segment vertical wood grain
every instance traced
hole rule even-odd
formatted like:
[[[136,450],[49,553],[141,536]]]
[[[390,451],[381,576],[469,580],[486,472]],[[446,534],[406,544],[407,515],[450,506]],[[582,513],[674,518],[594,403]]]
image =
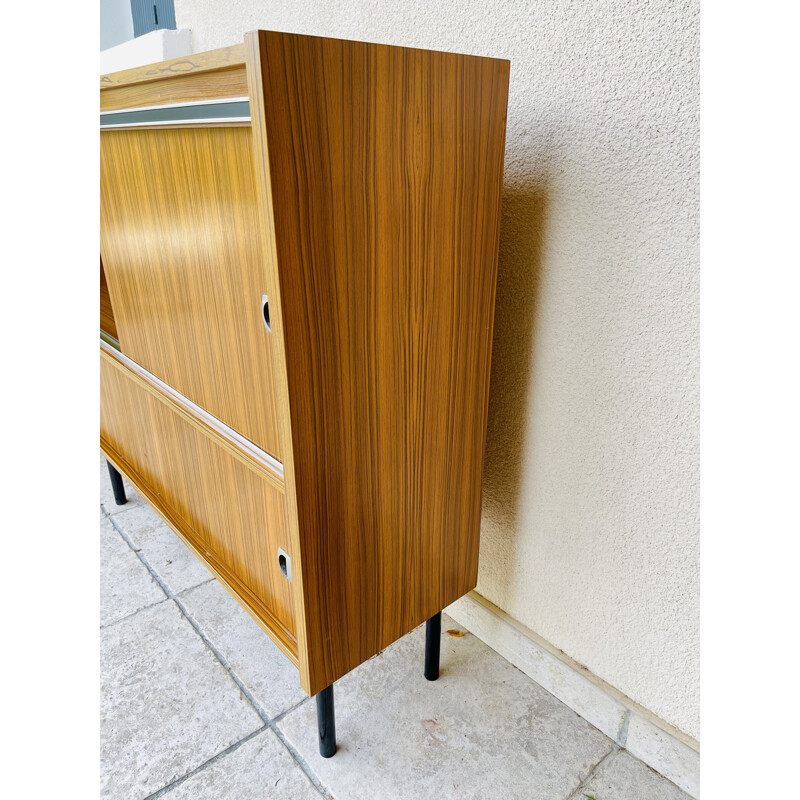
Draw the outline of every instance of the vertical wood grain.
[[[126,354],[275,457],[281,458],[272,373],[271,336],[265,328],[261,312],[261,295],[270,293],[263,274],[263,254],[256,208],[256,185],[250,129],[213,127],[192,129],[107,131],[101,133],[101,255],[114,306],[118,338]]]
[[[265,149],[268,155],[277,269],[280,285],[293,469],[286,485],[295,491],[302,568],[308,691],[318,691],[476,585],[481,491],[496,273],[509,63],[497,60],[269,32],[258,35]]]
[[[286,489],[285,496],[287,527],[293,555],[293,580],[295,620],[301,686],[311,696],[328,684],[319,685],[324,676],[311,672],[314,662],[309,656],[309,647],[319,646],[307,640],[305,586],[316,577],[313,573],[306,579],[303,567],[303,551],[300,540],[290,408],[286,368],[285,333],[280,281],[278,271],[275,235],[275,212],[272,193],[265,116],[264,77],[266,37],[264,32],[252,32],[245,35],[246,64],[252,123],[253,155],[256,178],[259,220],[258,229],[261,239],[265,280],[270,287],[271,309],[273,372],[277,404],[277,414]]]
[[[277,547],[291,552],[287,534],[283,493],[273,479],[264,478],[263,469],[243,457],[234,457],[235,444],[225,447],[223,438],[192,419],[149,382],[143,370],[132,371],[110,348],[101,345],[101,445],[104,451],[226,585],[293,660],[297,659],[292,591],[277,562]]]
[[[289,632],[275,639],[298,665],[303,689],[314,694],[475,586],[476,579],[509,68],[507,61],[269,32],[253,32],[240,50],[195,57],[194,75],[179,76],[168,69],[106,76],[105,105],[165,103],[165,97],[215,97],[242,87],[241,61],[245,61],[253,127],[107,131],[102,134],[101,250],[121,346],[135,360],[282,462],[286,490],[266,503],[241,456],[225,467],[220,437],[189,423],[105,354],[103,446],[157,506],[169,494],[175,529],[197,531],[198,549],[216,541],[230,587],[267,630]],[[270,584],[268,558],[277,536],[293,556],[293,585]],[[250,297],[270,294],[271,335],[251,309]],[[270,602],[284,621],[264,623]],[[246,487],[243,499],[233,487],[240,479]],[[224,475],[221,492],[209,485]]]

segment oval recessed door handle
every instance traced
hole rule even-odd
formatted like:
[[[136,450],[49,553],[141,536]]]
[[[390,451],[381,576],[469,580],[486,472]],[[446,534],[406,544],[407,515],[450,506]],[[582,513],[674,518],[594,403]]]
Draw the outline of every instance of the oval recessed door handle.
[[[292,581],[291,566],[291,560],[287,552],[278,546],[277,555],[278,553],[278,561],[279,567],[282,573],[290,582]]]
[[[265,293],[262,297],[262,313],[265,326],[267,331],[271,331],[270,317],[269,308],[269,302],[268,297]]]

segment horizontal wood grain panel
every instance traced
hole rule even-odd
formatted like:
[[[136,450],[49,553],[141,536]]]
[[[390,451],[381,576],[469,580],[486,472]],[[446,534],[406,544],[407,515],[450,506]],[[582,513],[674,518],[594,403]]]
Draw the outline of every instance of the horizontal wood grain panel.
[[[200,53],[169,59],[164,61],[107,74],[100,76],[100,87],[101,93],[115,87],[151,82],[171,77],[183,77],[189,74],[195,75],[206,72],[244,66],[245,54],[243,43]]]
[[[104,452],[227,586],[296,664],[298,659],[291,585],[282,574],[277,562],[278,547],[292,554],[286,523],[284,493],[263,475],[263,468],[233,454],[235,448],[201,423],[193,422],[179,405],[123,357],[101,343],[101,446]]]
[[[120,86],[100,93],[100,112],[111,111],[117,109],[202,100],[243,96],[246,92],[246,75],[243,67],[235,67],[227,69],[165,78],[157,81]]]
[[[243,44],[177,58],[154,64],[100,76],[100,111],[165,103],[246,95],[246,81]]]
[[[248,80],[243,68],[225,70],[218,72],[209,72],[177,78],[166,78],[165,80],[119,87],[100,94],[100,111],[112,111],[119,108],[133,108],[156,105],[163,103],[183,103],[195,100],[207,100],[226,97],[241,97],[245,92]]]
[[[248,128],[218,128],[112,131],[101,132],[101,254],[113,304],[118,338],[125,354],[276,458],[281,458],[272,363],[272,337],[265,327],[261,308],[263,296],[272,293],[259,230],[251,134]]]
[[[303,575],[303,619],[298,621],[298,638],[309,654],[301,669],[304,688],[314,694],[474,587],[477,579],[482,473],[488,399],[509,69],[507,61],[282,33],[258,32],[246,36],[255,165],[266,177],[260,187],[263,221],[273,256],[268,260],[280,297],[274,356],[286,375],[276,380],[290,411],[282,418],[286,480],[290,532],[297,530]]]

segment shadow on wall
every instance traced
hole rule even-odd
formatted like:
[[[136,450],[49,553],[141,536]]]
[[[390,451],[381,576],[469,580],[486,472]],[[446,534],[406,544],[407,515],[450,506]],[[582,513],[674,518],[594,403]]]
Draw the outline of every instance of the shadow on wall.
[[[533,336],[538,305],[544,236],[547,222],[547,190],[542,187],[527,190],[519,187],[503,191],[497,288],[486,445],[484,468],[483,515],[492,521],[493,528],[503,530],[504,537],[515,538],[525,440],[528,396],[533,354]],[[504,551],[513,546],[513,541],[506,540]]]

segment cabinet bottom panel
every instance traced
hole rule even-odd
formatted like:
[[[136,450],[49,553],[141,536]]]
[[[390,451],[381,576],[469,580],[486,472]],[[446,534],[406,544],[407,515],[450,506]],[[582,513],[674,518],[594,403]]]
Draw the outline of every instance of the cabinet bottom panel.
[[[284,488],[281,482],[245,454],[241,447],[193,416],[177,403],[141,368],[101,345],[101,447],[104,453],[247,610],[294,663],[298,662],[291,584],[283,574],[278,559],[278,548],[291,555],[286,519]]]

